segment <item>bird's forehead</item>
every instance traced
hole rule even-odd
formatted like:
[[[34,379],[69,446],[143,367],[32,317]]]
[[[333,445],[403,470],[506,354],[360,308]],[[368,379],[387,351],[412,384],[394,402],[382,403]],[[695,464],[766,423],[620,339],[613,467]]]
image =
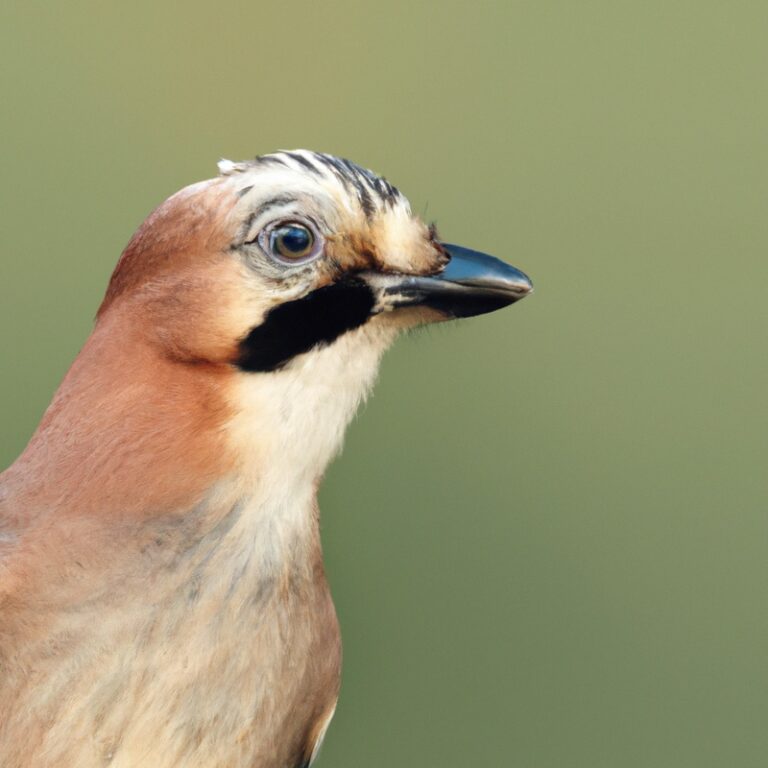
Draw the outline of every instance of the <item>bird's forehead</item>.
[[[382,177],[349,161],[331,155],[303,150],[294,150],[261,156],[251,161],[240,163],[224,160],[219,163],[220,174],[233,184],[237,194],[244,204],[244,208],[256,206],[267,201],[293,198],[317,209],[319,213],[335,218],[361,217],[369,222],[390,211],[410,215],[410,207],[406,198],[391,184]]]

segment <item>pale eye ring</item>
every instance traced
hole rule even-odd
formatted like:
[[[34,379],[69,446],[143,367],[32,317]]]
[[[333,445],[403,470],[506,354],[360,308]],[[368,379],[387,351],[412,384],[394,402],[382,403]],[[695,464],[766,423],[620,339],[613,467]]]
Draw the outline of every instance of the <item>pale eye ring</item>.
[[[311,222],[301,219],[288,219],[270,223],[259,233],[258,240],[263,251],[272,259],[282,264],[293,266],[307,263],[317,258],[323,252],[323,238]]]

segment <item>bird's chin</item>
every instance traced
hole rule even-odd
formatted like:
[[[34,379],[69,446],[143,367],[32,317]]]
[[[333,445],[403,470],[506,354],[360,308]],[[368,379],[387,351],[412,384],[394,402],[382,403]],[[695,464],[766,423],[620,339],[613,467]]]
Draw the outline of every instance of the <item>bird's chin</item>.
[[[373,316],[368,322],[368,326],[373,328],[390,329],[396,332],[404,332],[425,325],[443,322],[454,318],[455,316],[447,314],[427,305],[403,306],[393,310],[383,311]]]

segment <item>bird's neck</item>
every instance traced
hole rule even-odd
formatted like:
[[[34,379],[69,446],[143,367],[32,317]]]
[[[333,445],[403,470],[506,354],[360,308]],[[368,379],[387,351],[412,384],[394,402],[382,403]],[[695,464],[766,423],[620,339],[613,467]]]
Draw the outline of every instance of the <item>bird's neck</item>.
[[[392,337],[359,328],[329,346],[298,357],[282,370],[270,373],[246,373],[227,365],[187,364],[175,361],[133,334],[119,334],[102,319],[68,373],[25,452],[0,482],[18,512],[31,518],[64,510],[69,514],[130,521],[193,507],[210,489],[225,479],[239,486],[243,496],[266,499],[279,510],[284,500],[310,498],[331,459],[339,451],[346,427],[374,381],[380,357]]]
[[[328,347],[297,359],[283,370],[265,375],[213,367],[183,365],[126,340],[116,355],[109,338],[95,332],[71,369],[25,454],[1,479],[0,511],[7,508],[20,537],[49,553],[39,560],[48,570],[61,571],[55,582],[76,590],[65,599],[79,602],[78,585],[63,574],[73,561],[103,573],[105,585],[111,573],[120,575],[120,562],[143,562],[139,573],[169,567],[182,580],[198,581],[204,573],[212,596],[232,582],[254,590],[254,580],[265,579],[268,585],[297,579],[310,584],[322,568],[316,492],[324,470],[341,445],[345,428],[373,382],[384,345],[360,343],[357,330]],[[35,574],[19,575],[34,590]]]

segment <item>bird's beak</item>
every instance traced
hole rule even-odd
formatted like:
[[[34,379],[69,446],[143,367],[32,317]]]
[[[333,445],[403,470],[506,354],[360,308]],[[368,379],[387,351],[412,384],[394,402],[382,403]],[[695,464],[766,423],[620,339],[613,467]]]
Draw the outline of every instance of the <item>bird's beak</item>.
[[[398,275],[368,275],[368,281],[378,295],[377,308],[382,311],[411,306],[423,306],[431,308],[449,317],[467,317],[495,311],[521,299],[533,291],[532,282],[523,272],[496,258],[464,247],[443,243],[443,247],[451,259],[440,274],[428,276]]]

